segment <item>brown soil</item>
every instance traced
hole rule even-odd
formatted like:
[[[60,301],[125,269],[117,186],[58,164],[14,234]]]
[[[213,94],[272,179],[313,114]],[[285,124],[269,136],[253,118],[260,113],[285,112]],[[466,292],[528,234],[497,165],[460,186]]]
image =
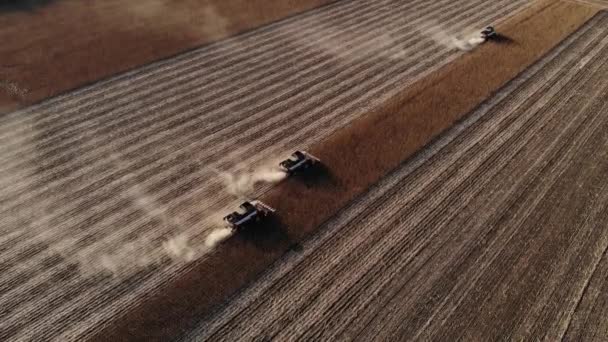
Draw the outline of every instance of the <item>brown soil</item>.
[[[597,6],[601,8],[608,8],[608,0],[571,0],[569,1],[574,1],[586,4],[588,5]]]
[[[134,339],[157,340],[176,335],[191,324],[194,317],[213,308],[257,275],[281,255],[293,244],[315,231],[319,225],[374,183],[409,158],[423,146],[435,138],[574,31],[595,14],[598,10],[579,4],[544,0],[497,29],[509,38],[509,42],[486,44],[418,82],[390,101],[382,108],[353,123],[327,140],[316,145],[310,151],[321,159],[330,171],[329,175],[319,183],[288,180],[261,199],[277,209],[279,223],[274,227],[266,227],[269,233],[253,240],[243,236],[236,236],[225,243],[212,257],[192,267],[185,275],[160,290],[148,300],[121,317],[96,336],[98,340]]]
[[[280,1],[271,3],[261,0],[193,1],[144,0],[127,2],[114,0],[99,2],[65,0],[61,1],[46,1],[38,6],[34,4],[27,7],[0,5],[0,82],[9,82],[28,92],[22,97],[0,86],[0,112],[37,102],[46,98],[115,74],[245,31],[330,2],[335,0]]]

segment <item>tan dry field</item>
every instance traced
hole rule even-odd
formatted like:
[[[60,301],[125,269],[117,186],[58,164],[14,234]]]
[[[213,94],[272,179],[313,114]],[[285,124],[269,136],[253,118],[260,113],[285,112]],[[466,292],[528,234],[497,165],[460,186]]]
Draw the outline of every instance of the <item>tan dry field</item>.
[[[232,238],[222,249],[173,283],[162,287],[155,296],[116,322],[119,326],[112,326],[101,332],[100,337],[115,336],[172,336],[182,329],[178,324],[168,327],[161,322],[182,322],[188,327],[190,317],[223,302],[225,298],[267,267],[292,245],[312,233],[338,210],[357,197],[393,169],[460,119],[519,73],[524,70],[579,27],[596,13],[596,9],[567,2],[541,2],[498,28],[513,42],[485,45],[473,53],[460,58],[406,89],[403,93],[387,102],[386,107],[365,116],[311,149],[312,153],[321,157],[331,174],[319,183],[289,181],[276,187],[261,199],[277,209],[279,221],[274,231],[269,231],[267,239],[251,241],[241,237]],[[489,74],[487,60],[502,66]],[[562,25],[553,25],[559,19]]]
[[[363,312],[349,330],[343,324],[354,321],[339,308],[358,303],[359,293],[348,294],[331,310],[320,310],[318,302],[299,314],[310,318],[299,324],[294,318],[298,313],[274,311],[254,313],[237,318],[231,311],[232,323],[225,324],[221,311],[211,330],[206,315],[278,260],[283,260],[288,248],[333,227],[327,225],[343,207],[352,207],[391,172],[416,156],[416,152],[439,137],[574,31],[597,12],[597,8],[565,2],[543,1],[499,27],[511,41],[484,45],[471,54],[464,55],[408,87],[344,129],[310,148],[328,167],[329,174],[318,179],[288,180],[262,198],[279,210],[279,221],[260,237],[235,236],[210,258],[191,264],[185,272],[154,289],[95,332],[94,340],[175,338],[196,326],[203,316],[203,332],[195,331],[192,338],[254,338],[274,336],[283,340],[297,336],[320,338],[339,333],[352,339],[364,330],[368,337],[376,337],[380,328],[392,337],[491,338],[499,335],[602,338],[605,334],[605,275],[608,271],[602,231],[586,229],[602,222],[604,201],[593,202],[599,194],[597,190],[605,165],[588,141],[603,142],[606,137],[597,131],[564,131],[576,148],[566,151],[550,150],[561,158],[541,159],[542,149],[527,148],[527,160],[565,166],[563,173],[548,171],[546,181],[523,177],[536,192],[522,191],[522,205],[487,209],[492,215],[525,214],[527,221],[517,227],[536,227],[534,231],[516,230],[513,240],[485,250],[500,255],[481,268],[497,275],[489,275],[471,271],[486,260],[476,255],[470,244],[458,253],[473,253],[460,262],[449,255],[462,240],[468,243],[477,239],[473,227],[450,246],[433,242],[425,253],[440,251],[432,262],[444,268],[443,278],[429,266],[409,275],[414,281],[387,287],[390,294],[402,299],[384,302],[388,309],[372,319]],[[0,17],[0,23],[11,24],[0,35],[39,36],[34,54],[31,46],[23,46],[28,39],[14,40],[0,54],[14,57],[1,69],[0,100],[6,110],[16,108],[135,67],[327,2],[288,3],[269,12],[252,2],[254,16],[240,17],[237,2],[197,7],[189,3],[180,4],[177,11],[166,11],[167,2],[151,1],[129,5],[129,11],[115,11],[119,3],[106,3],[93,10],[74,1],[58,1],[47,9],[41,7],[32,12],[16,12]],[[492,196],[508,190],[495,183],[496,188],[471,202],[477,204],[461,208],[464,219],[469,220]],[[469,272],[472,279],[484,279],[477,289],[467,289],[467,297],[455,297],[452,292],[464,286],[458,279],[461,272]],[[294,300],[287,283],[286,293],[272,293],[258,297],[260,308],[276,299]],[[219,15],[228,19],[215,25],[193,29],[202,18]],[[76,14],[90,23],[85,36],[69,18]],[[365,282],[387,281],[381,271],[390,272],[379,266]],[[28,25],[27,17],[47,18],[35,27]],[[577,116],[587,128],[594,113]],[[337,315],[326,326],[316,315]],[[537,295],[535,304],[523,305],[529,292]],[[577,235],[562,222],[582,227],[583,233]],[[514,312],[525,316],[532,323],[520,325]],[[452,235],[439,228],[431,231],[446,239]],[[497,288],[492,279],[502,279],[510,287]],[[263,325],[273,319],[286,320],[284,325]],[[524,206],[527,202],[541,209],[533,214]],[[65,44],[55,44],[56,37],[71,37]],[[399,320],[410,322],[409,328],[398,328]],[[555,308],[550,312],[540,307],[548,302]],[[456,202],[467,192],[458,192],[451,201]],[[511,165],[512,173],[528,171]],[[305,272],[313,272],[318,265],[310,264]],[[545,129],[543,137],[556,139]],[[345,269],[357,264],[346,260]],[[327,286],[340,285],[330,278]],[[555,121],[554,133],[559,131],[559,121]],[[331,259],[332,249],[322,251]],[[450,303],[436,306],[436,299]],[[289,282],[297,284],[297,272]],[[540,188],[548,194],[537,197]],[[569,283],[562,290],[556,284]],[[56,21],[56,13],[66,14]],[[481,297],[485,304],[476,308]],[[543,146],[542,138],[534,146]],[[534,275],[545,271],[545,277]],[[442,310],[451,307],[449,315]],[[127,282],[137,282],[137,276]]]
[[[143,0],[127,2],[114,0],[95,3],[72,0],[42,1],[40,5],[14,9],[10,6],[0,6],[0,57],[0,111],[6,111],[27,105],[130,69],[195,48],[328,3],[332,0],[280,1],[268,6],[269,2],[256,0],[194,1]],[[10,82],[12,87],[2,85]],[[17,91],[10,89],[16,87]]]
[[[454,32],[500,20],[528,6],[528,0],[503,0],[479,7],[483,0],[467,0],[463,3],[418,0],[407,2],[386,0],[370,2],[340,2],[255,30],[145,66],[0,117],[2,205],[0,262],[5,272],[0,280],[0,336],[8,340],[82,340],[141,300],[188,269],[181,256],[163,245],[170,240],[179,247],[184,233],[190,246],[198,249],[208,233],[222,224],[215,221],[238,205],[241,200],[228,193],[214,169],[224,170],[236,161],[249,164],[281,158],[297,148],[313,144],[379,104],[405,86],[457,58],[462,52],[436,43],[424,32],[440,22]]]

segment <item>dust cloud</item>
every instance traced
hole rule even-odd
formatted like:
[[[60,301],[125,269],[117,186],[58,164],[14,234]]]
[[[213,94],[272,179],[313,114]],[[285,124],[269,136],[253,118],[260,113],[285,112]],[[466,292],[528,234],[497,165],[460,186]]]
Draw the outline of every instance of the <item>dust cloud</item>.
[[[232,195],[238,198],[245,198],[251,194],[254,190],[256,185],[261,184],[275,184],[283,180],[287,177],[287,173],[276,168],[263,168],[251,171],[242,171],[234,173],[226,172],[216,172],[219,176],[224,184],[227,192]]]
[[[477,32],[469,30],[469,32],[453,32],[444,28],[442,25],[437,22],[428,22],[426,26],[430,27],[421,31],[422,33],[428,36],[438,43],[448,48],[467,52],[471,51],[481,44],[485,42],[485,40],[482,36],[479,29]]]
[[[130,270],[159,264],[168,259],[175,263],[192,262],[211,252],[221,243],[233,235],[233,230],[224,226],[222,219],[224,213],[213,213],[199,225],[204,228],[198,233],[184,227],[184,222],[171,213],[140,185],[135,184],[127,188],[120,195],[128,199],[130,203],[157,221],[161,222],[169,236],[160,242],[149,241],[138,238],[134,242],[122,243],[117,246],[108,246],[108,249],[102,248],[103,254],[96,253],[96,259],[91,255],[86,255],[80,258],[81,263],[88,272],[100,269],[115,276],[120,276]],[[224,191],[239,198],[251,194],[258,184],[273,184],[281,181],[287,177],[286,173],[277,168],[264,167],[250,171],[240,171],[235,173],[214,171],[225,186]],[[120,163],[119,156],[113,156],[113,162]]]
[[[182,260],[188,262],[194,260],[197,254],[196,249],[190,245],[188,236],[185,234],[181,234],[177,236],[169,239],[162,243],[163,249],[168,256],[172,259],[176,261]]]
[[[224,213],[212,213],[195,227],[188,226],[178,213],[169,210],[168,206],[158,200],[154,194],[150,193],[144,184],[132,183],[117,194],[150,219],[160,223],[158,232],[148,236],[144,233],[135,237],[131,241],[125,242],[118,237],[105,241],[91,249],[77,247],[78,241],[74,239],[63,239],[52,246],[52,250],[68,260],[77,262],[82,273],[90,275],[101,273],[109,274],[115,277],[126,275],[143,268],[165,264],[168,260],[174,263],[186,263],[194,261],[211,252],[220,243],[232,235],[232,230],[224,227],[222,218]],[[251,187],[258,182],[272,182],[283,178],[283,176],[271,170],[262,169],[245,175],[244,180],[237,176],[234,188]],[[125,161],[116,153],[112,153],[108,162],[119,169]]]
[[[218,244],[230,237],[233,233],[232,229],[228,228],[217,228],[212,231],[207,237],[205,241],[205,246],[210,249],[213,248]]]
[[[214,249],[217,245],[233,235],[233,231],[229,228],[214,228],[206,237],[203,244],[195,243],[190,239],[186,232],[166,240],[162,244],[162,248],[166,255],[176,262],[190,262],[200,258]]]

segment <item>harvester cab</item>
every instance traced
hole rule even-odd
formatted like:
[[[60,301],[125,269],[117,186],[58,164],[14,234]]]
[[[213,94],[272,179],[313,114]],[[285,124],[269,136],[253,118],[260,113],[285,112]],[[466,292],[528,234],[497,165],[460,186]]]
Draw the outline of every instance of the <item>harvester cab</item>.
[[[283,161],[279,164],[281,169],[289,175],[293,175],[304,171],[311,168],[321,161],[319,159],[304,151],[295,151],[289,158]]]
[[[497,37],[497,33],[494,28],[495,27],[489,26],[488,26],[482,30],[481,33],[483,39],[485,40],[489,40],[493,39]]]
[[[273,213],[274,209],[259,201],[246,201],[240,205],[240,211],[236,211],[224,217],[224,220],[228,226],[237,232],[245,231],[254,227],[259,223],[266,219],[269,215]]]

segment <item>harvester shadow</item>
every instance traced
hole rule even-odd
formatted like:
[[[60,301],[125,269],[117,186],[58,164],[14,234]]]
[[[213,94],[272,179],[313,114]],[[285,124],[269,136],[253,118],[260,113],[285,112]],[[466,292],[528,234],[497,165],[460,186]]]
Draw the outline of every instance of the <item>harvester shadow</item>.
[[[276,247],[288,245],[289,241],[289,237],[285,228],[285,226],[276,215],[271,215],[262,221],[262,222],[252,225],[249,229],[241,231],[234,236],[234,239],[241,243],[254,245],[258,249],[265,251],[273,251],[278,248]]]
[[[491,43],[492,42],[499,44],[503,44],[507,45],[508,44],[512,44],[516,43],[514,40],[509,37],[499,33],[497,33],[496,36],[491,39]]]
[[[336,185],[337,181],[330,171],[325,165],[321,164],[316,164],[305,172],[296,174],[290,177],[295,181],[302,184],[307,188],[328,186],[329,185]]]

